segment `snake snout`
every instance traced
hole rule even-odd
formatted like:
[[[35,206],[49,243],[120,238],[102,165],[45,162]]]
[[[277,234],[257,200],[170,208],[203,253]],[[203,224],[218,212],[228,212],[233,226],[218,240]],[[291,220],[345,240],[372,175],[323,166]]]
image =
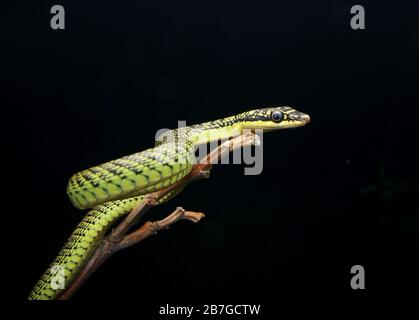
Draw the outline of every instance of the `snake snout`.
[[[306,124],[310,122],[310,116],[306,114],[305,113],[302,117],[301,115],[301,121],[305,123],[303,124]]]

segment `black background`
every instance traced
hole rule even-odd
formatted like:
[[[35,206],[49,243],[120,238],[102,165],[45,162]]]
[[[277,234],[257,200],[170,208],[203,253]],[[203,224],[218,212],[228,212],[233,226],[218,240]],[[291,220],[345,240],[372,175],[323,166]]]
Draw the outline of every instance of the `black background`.
[[[285,0],[260,2],[168,1],[113,1],[16,3],[4,10],[3,29],[2,126],[9,163],[4,166],[7,206],[3,214],[12,217],[18,232],[8,238],[13,257],[5,264],[13,275],[9,288],[14,300],[23,300],[84,214],[72,207],[65,193],[68,178],[75,172],[152,146],[156,129],[177,127],[177,120],[186,120],[188,124],[198,123],[273,104],[290,105],[310,115],[312,121],[307,127],[264,134],[264,170],[260,176],[245,176],[241,165],[216,166],[209,180],[193,183],[179,196],[149,213],[148,218],[154,220],[162,217],[178,206],[206,213],[206,218],[196,225],[184,222],[112,257],[73,298],[80,301],[108,299],[146,298],[159,303],[179,301],[264,303],[277,294],[305,293],[347,296],[386,294],[392,295],[415,288],[418,284],[418,141],[418,6],[412,2],[294,1]],[[55,31],[50,28],[50,7],[61,3],[66,9],[66,30]],[[362,3],[366,10],[366,30],[353,31],[350,27],[350,7]],[[350,288],[350,268],[358,263],[366,269],[366,291],[355,291]]]

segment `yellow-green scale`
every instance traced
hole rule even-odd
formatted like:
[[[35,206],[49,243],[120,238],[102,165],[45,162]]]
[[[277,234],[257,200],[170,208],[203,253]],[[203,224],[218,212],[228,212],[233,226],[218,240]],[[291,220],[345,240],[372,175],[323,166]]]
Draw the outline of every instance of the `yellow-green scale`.
[[[191,158],[194,146],[201,144],[224,139],[240,134],[241,128],[238,124],[226,125],[232,122],[232,117],[214,122],[209,122],[199,126],[187,127],[187,142],[183,145],[176,143],[169,143],[109,162],[83,171],[74,175],[70,181],[67,191],[72,203],[79,208],[87,208],[98,203],[102,203],[90,210],[79,224],[54,260],[30,293],[29,299],[43,300],[56,299],[64,289],[53,287],[53,281],[60,271],[64,272],[65,284],[69,285],[78,274],[107,232],[117,219],[133,210],[145,196],[138,196],[121,200],[114,199],[126,197],[133,193],[142,195],[155,191],[172,184],[184,177],[191,169],[195,159]],[[166,201],[182,190],[178,188],[159,202]]]
[[[272,130],[302,126],[309,121],[309,117],[289,107],[272,107],[245,112],[231,117],[170,131],[164,136],[156,141],[156,147],[76,173],[70,180],[67,190],[69,197],[75,207],[82,209],[94,207],[85,217],[73,233],[57,257],[35,286],[30,295],[30,299],[55,299],[63,289],[53,289],[51,283],[55,275],[54,266],[62,267],[67,285],[71,283],[105,234],[118,218],[129,212],[139,204],[142,195],[155,191],[178,181],[189,173],[195,161],[194,148],[201,144],[230,138],[241,134],[244,128],[255,129]],[[284,121],[277,123],[272,122],[271,116],[274,112],[281,112]],[[172,192],[159,202],[166,201],[181,191],[181,187]],[[167,137],[171,135],[176,137],[175,142],[166,142]],[[184,138],[186,143],[178,143],[179,137]]]
[[[55,259],[48,268],[33,289],[29,296],[29,300],[47,300],[54,299],[68,286],[79,272],[93,252],[102,238],[117,219],[133,210],[140,202],[144,196],[135,197],[116,201],[99,205],[89,211],[73,232]],[[54,282],[54,278],[60,277],[63,273],[64,277],[64,289],[62,289]]]

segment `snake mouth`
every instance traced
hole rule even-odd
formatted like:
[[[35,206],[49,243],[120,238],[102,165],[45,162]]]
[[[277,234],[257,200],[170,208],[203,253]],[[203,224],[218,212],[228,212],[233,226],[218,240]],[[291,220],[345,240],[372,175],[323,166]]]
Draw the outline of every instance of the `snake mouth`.
[[[283,122],[281,126],[283,128],[295,128],[304,126],[310,122],[310,120],[311,120],[309,115],[304,114],[302,115],[301,115],[289,117],[285,120]]]

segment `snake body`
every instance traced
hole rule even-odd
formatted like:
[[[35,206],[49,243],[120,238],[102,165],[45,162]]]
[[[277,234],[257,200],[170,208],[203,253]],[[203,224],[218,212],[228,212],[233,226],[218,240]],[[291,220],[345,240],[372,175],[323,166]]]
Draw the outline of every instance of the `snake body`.
[[[71,177],[67,189],[67,193],[73,205],[79,209],[91,208],[73,232],[57,256],[33,288],[29,296],[30,300],[49,300],[57,298],[68,285],[72,282],[112,225],[121,217],[128,213],[140,204],[146,194],[159,190],[180,180],[188,174],[196,160],[194,155],[195,147],[201,144],[222,139],[226,139],[239,135],[246,129],[254,130],[261,129],[266,131],[303,126],[309,121],[310,117],[289,107],[271,107],[248,111],[237,115],[205,123],[168,131],[157,138],[155,147],[138,153],[105,163],[77,173]],[[176,190],[160,201],[165,202],[181,190]],[[64,286],[60,286],[58,277],[64,277]]]

